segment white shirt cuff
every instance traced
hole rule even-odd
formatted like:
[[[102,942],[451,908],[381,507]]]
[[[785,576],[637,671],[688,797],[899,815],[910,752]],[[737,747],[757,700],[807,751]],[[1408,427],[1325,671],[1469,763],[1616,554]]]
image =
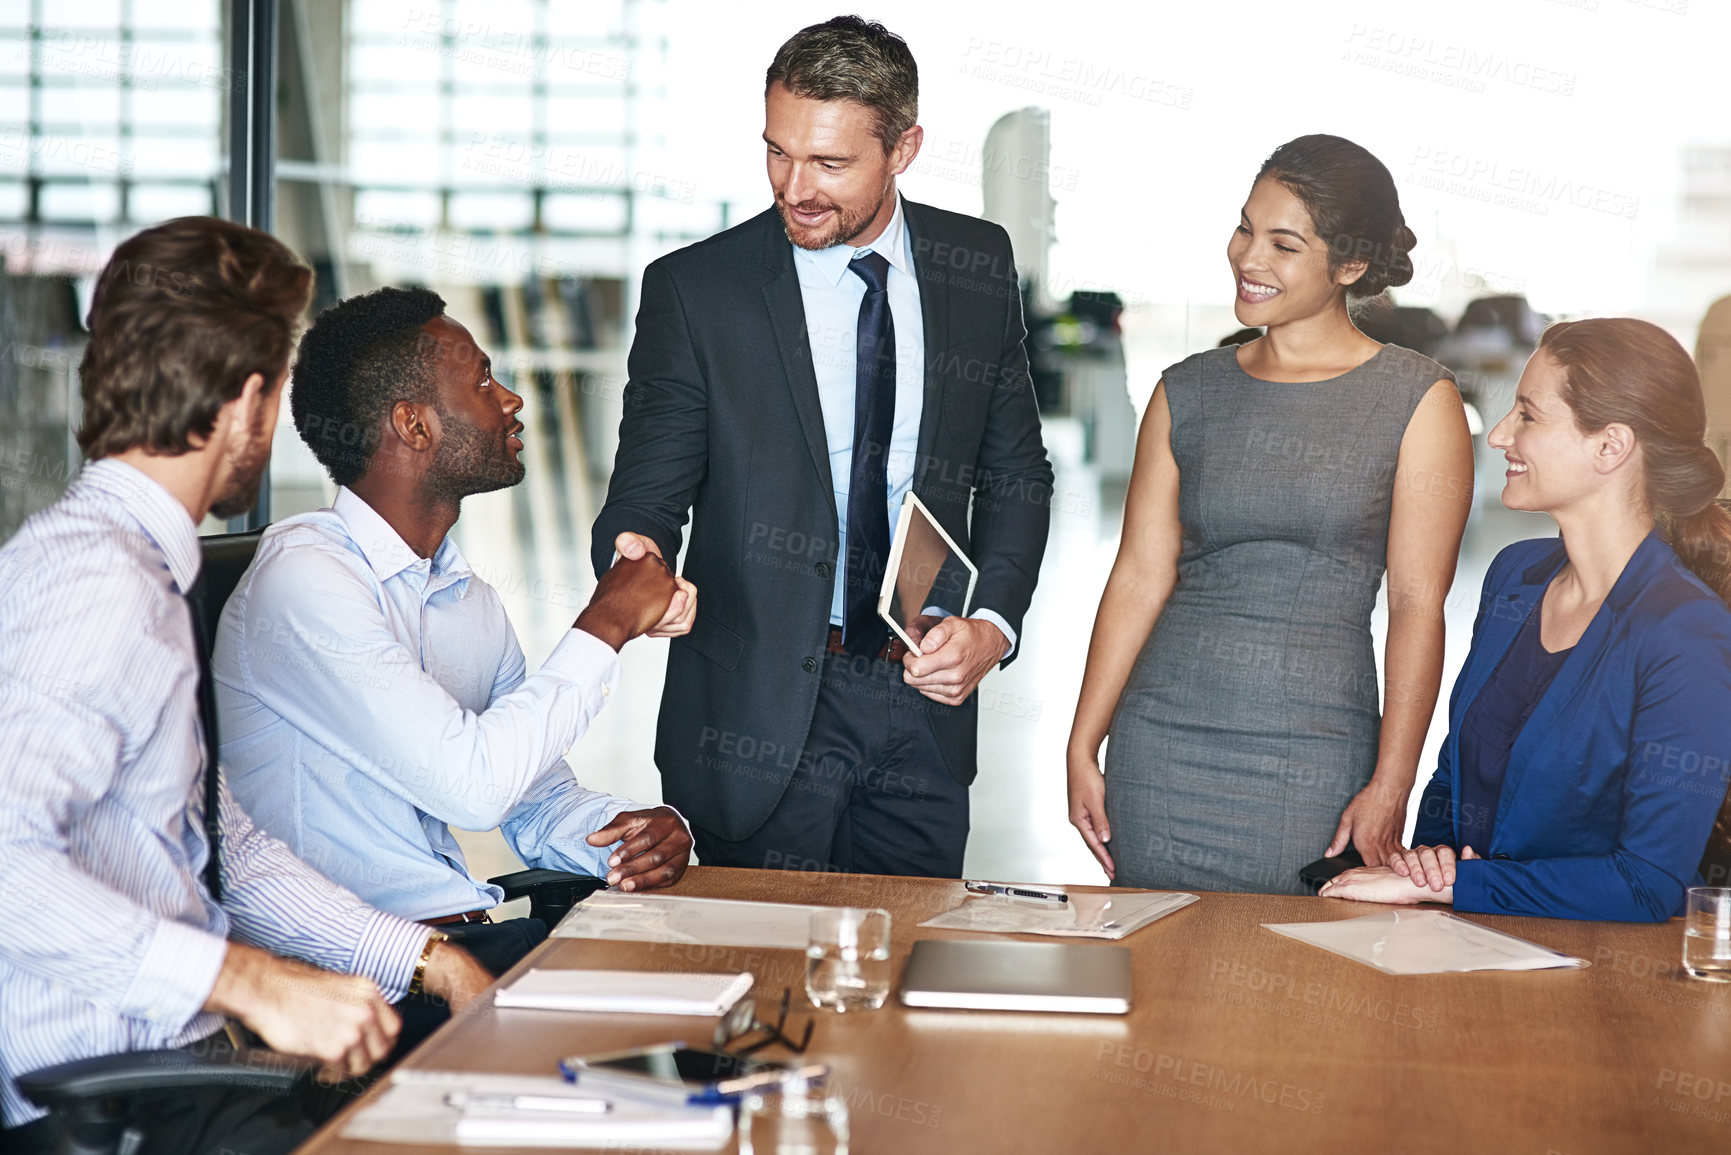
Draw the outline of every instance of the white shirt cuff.
[[[551,672],[576,684],[589,688],[604,698],[618,688],[620,677],[620,655],[609,645],[587,631],[571,628],[557,645],[540,668],[541,673]]]
[[[179,1026],[191,1020],[203,1008],[215,986],[226,956],[227,942],[209,932],[169,918],[161,918],[158,922],[132,981],[121,1001],[119,1009],[126,1016]]]
[[[355,949],[352,961],[353,973],[370,977],[377,983],[385,1000],[394,1004],[406,996],[416,966],[432,932],[427,926],[376,910],[369,920]]]
[[[998,628],[1008,641],[1009,645],[1000,662],[1006,661],[1015,653],[1018,641],[1018,637],[1016,632],[1003,617],[994,611],[986,608],[977,608],[969,616],[989,622]]]

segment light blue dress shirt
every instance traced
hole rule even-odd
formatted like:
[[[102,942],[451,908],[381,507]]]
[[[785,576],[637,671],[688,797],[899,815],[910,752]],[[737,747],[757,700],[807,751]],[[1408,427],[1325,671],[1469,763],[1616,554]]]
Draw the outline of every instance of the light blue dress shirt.
[[[898,193],[893,216],[875,242],[860,247],[840,243],[818,251],[792,246],[823,417],[838,521],[838,548],[830,622],[835,627],[844,624],[847,556],[847,514],[854,434],[859,312],[866,290],[865,281],[849,271],[850,262],[865,253],[878,252],[890,265],[887,288],[896,344],[896,392],[891,441],[886,460],[889,524],[893,534],[905,496],[912,485],[923,405],[925,352],[919,285],[912,256],[912,241]],[[996,624],[1014,649],[1017,636],[1005,619],[990,609],[976,608],[969,614]]]
[[[482,831],[498,826],[519,857],[531,866],[605,875],[610,847],[592,847],[583,840],[621,811],[643,808],[640,804],[579,786],[563,759],[618,684],[618,656],[607,644],[581,630],[569,630],[537,673],[525,677],[524,656],[497,592],[474,572],[448,536],[431,559],[420,558],[376,511],[345,487],[331,507],[272,525],[222,615],[212,664],[218,685],[224,757],[235,793],[260,824],[311,863],[382,909],[420,920],[494,906],[504,898],[500,888],[472,879],[450,826]]]
[[[371,908],[318,874],[254,825],[226,788],[221,795],[223,907],[213,904],[200,878],[208,853],[203,824],[202,735],[197,703],[197,662],[188,610],[181,596],[197,576],[201,558],[195,526],[183,505],[149,477],[116,460],[87,465],[56,504],[32,516],[0,552],[0,983],[0,1102],[6,1126],[20,1126],[44,1113],[19,1094],[13,1080],[22,1073],[79,1058],[184,1045],[220,1030],[221,1018],[203,1010],[233,939],[339,971],[372,977],[391,1001],[402,997],[430,932],[426,928]]]

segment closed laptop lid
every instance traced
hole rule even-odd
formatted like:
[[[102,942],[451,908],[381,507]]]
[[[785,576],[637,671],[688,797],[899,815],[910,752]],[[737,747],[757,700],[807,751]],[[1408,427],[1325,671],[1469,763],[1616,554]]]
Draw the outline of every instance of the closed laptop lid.
[[[1130,1007],[1132,995],[1132,956],[1128,948],[1098,944],[1053,944],[995,941],[925,939],[915,942],[902,978],[900,996],[904,1006],[1093,1013],[1126,1013]]]

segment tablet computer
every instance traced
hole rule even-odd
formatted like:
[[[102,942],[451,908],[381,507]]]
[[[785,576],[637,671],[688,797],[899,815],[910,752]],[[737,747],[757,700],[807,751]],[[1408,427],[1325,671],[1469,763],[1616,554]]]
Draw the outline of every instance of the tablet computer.
[[[911,489],[904,498],[880,590],[878,612],[898,637],[917,653],[926,628],[947,616],[967,616],[979,571]]]
[[[1128,948],[1093,944],[1053,944],[1021,942],[925,939],[914,942],[900,986],[901,1002],[908,1007],[1114,1014],[1128,1013],[1132,1000],[1132,957]]]

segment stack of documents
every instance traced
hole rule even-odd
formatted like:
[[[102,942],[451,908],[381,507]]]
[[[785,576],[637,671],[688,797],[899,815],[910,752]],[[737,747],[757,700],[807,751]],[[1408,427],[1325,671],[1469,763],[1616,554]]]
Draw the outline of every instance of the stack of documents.
[[[970,898],[960,906],[919,924],[924,927],[995,933],[1020,933],[1115,940],[1199,900],[1196,895],[1182,892],[1115,892],[1108,894],[1069,894],[1067,902],[1041,902],[992,896]]]
[[[1588,966],[1588,962],[1491,929],[1441,910],[1399,910],[1340,921],[1291,924],[1263,924],[1265,928],[1394,975],[1408,975],[1493,970],[1517,971]]]
[[[596,891],[574,906],[553,931],[552,937],[604,939],[805,950],[808,943],[811,914],[828,908],[820,906],[607,891]]]
[[[597,1147],[618,1150],[718,1150],[729,1141],[733,1128],[732,1108],[725,1106],[685,1106],[582,1094],[560,1078],[439,1071],[397,1070],[382,1094],[350,1119],[340,1132],[345,1139],[409,1144],[506,1147]],[[576,1110],[599,1102],[600,1110]]]
[[[611,1013],[635,1013],[704,1016],[722,1016],[751,989],[755,978],[748,972],[732,974],[555,969],[533,969],[495,994],[496,1007]]]

